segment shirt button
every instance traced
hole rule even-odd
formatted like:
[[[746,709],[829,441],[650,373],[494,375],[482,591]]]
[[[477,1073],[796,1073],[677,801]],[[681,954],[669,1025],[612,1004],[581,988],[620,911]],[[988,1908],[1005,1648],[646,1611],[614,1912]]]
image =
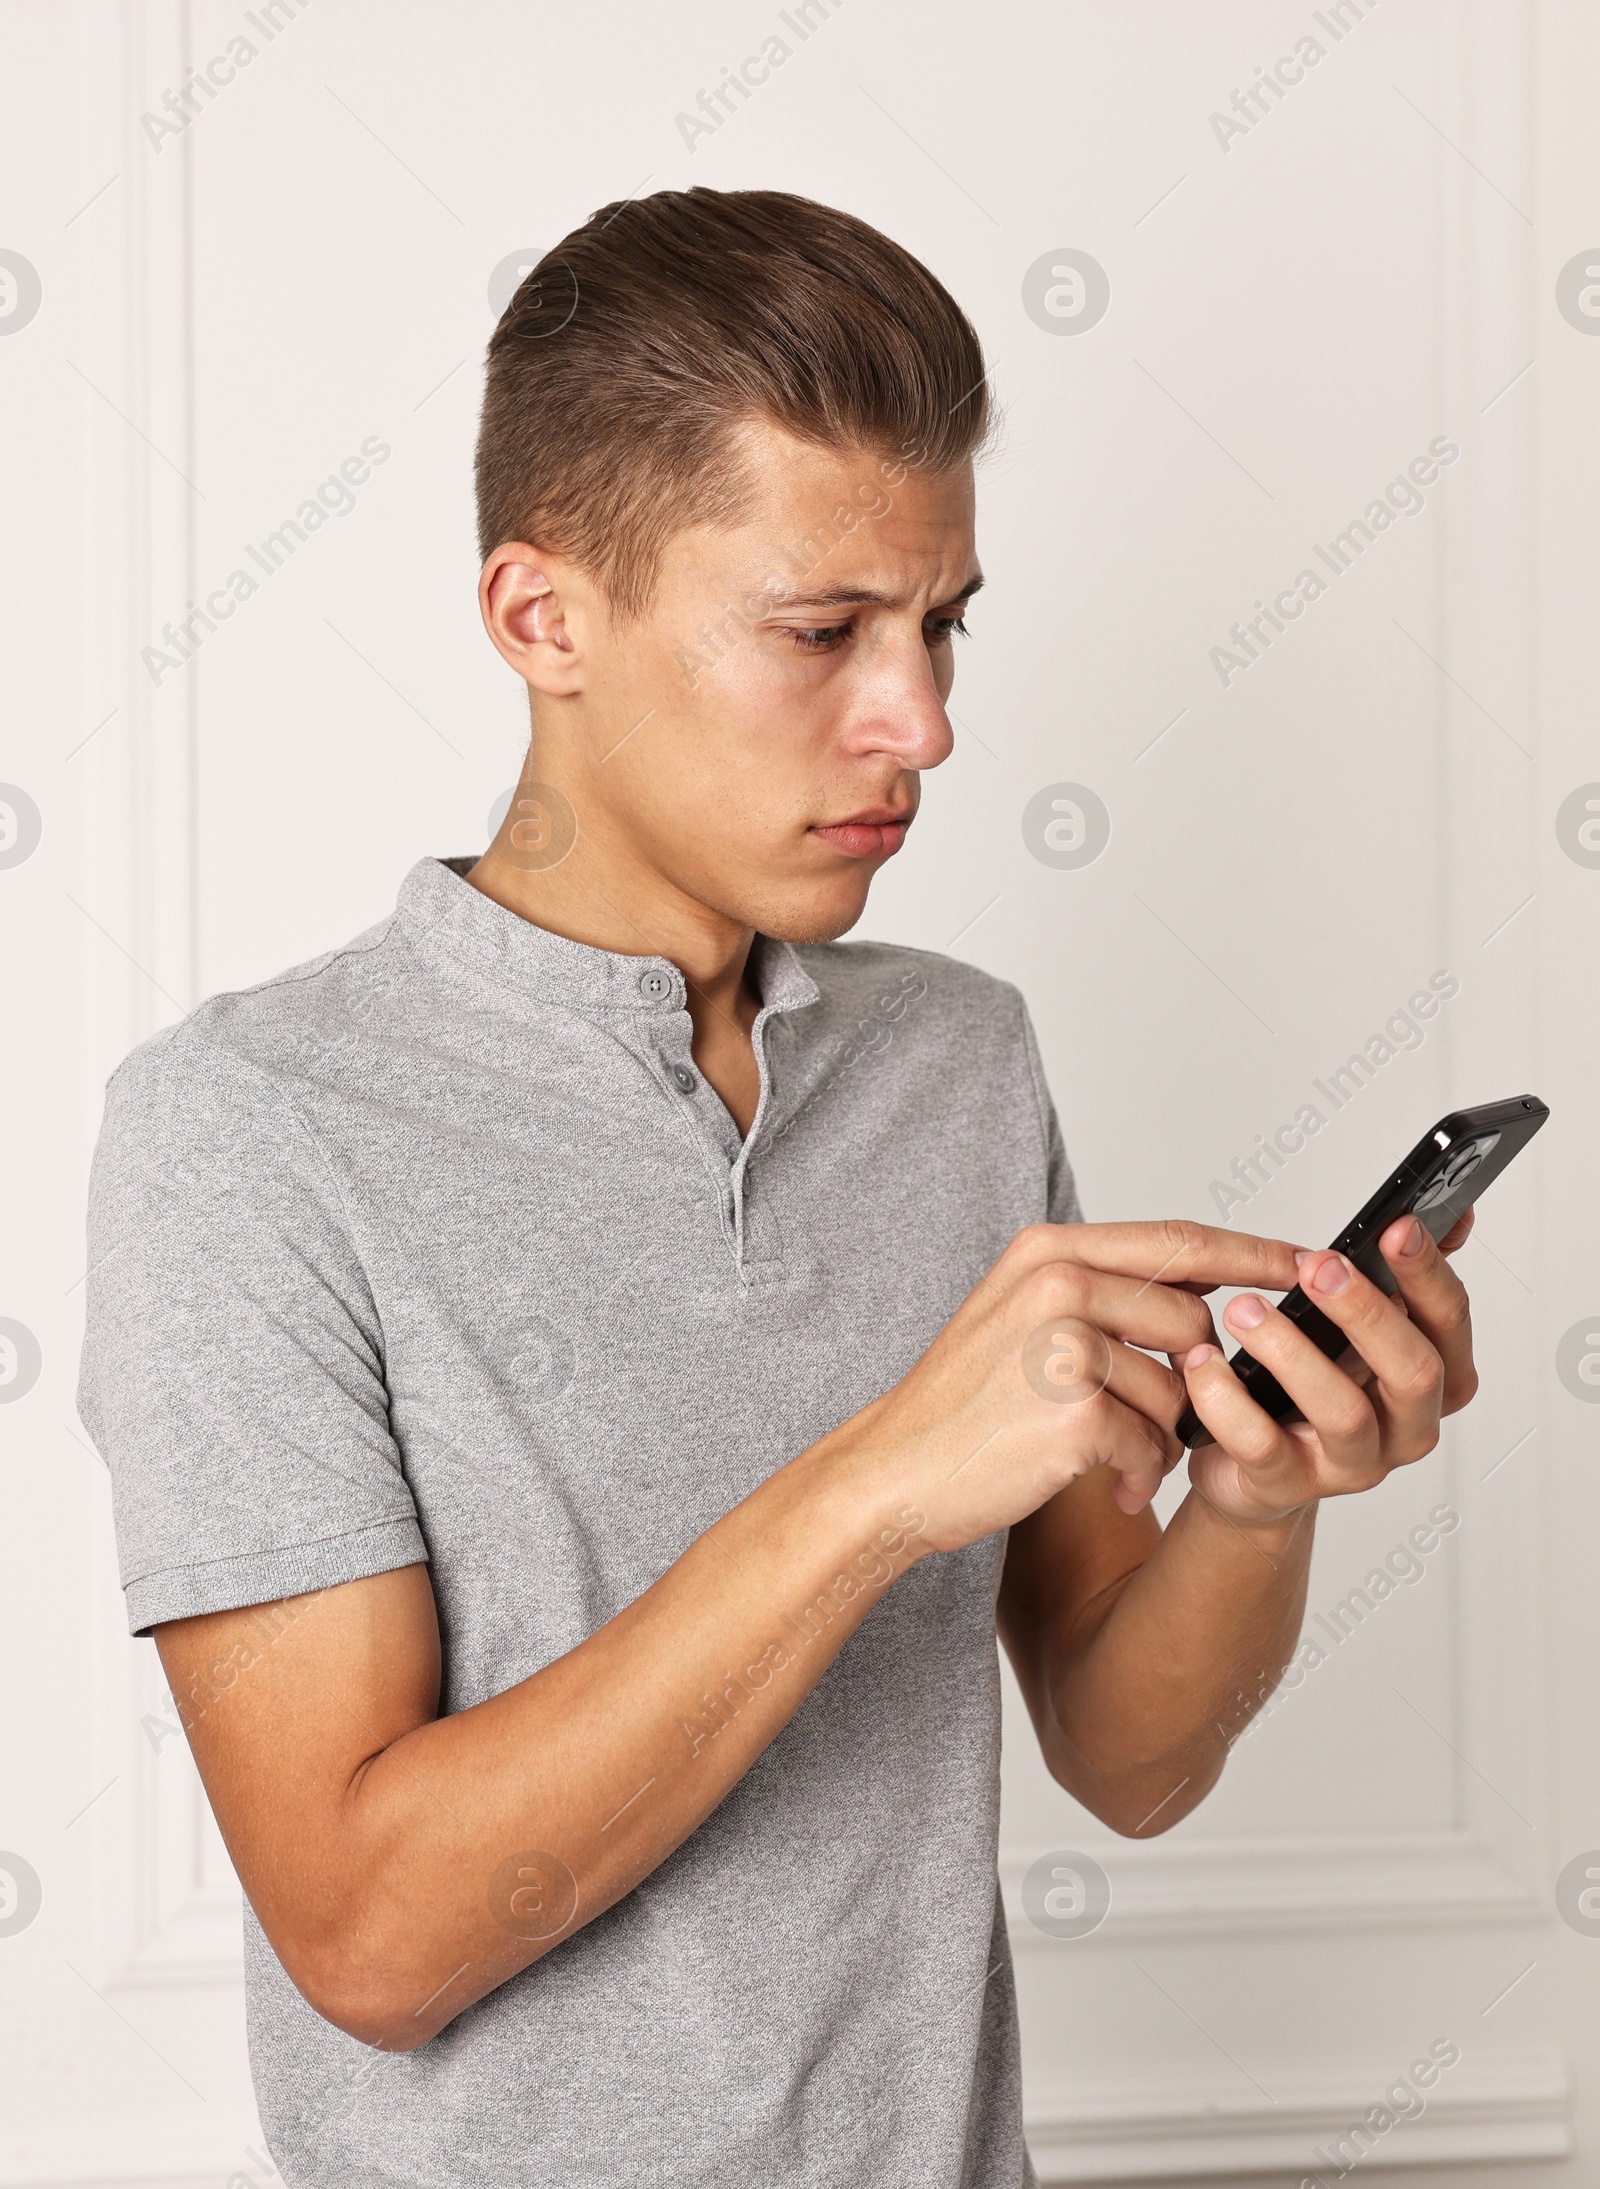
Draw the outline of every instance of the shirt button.
[[[686,1095],[693,1093],[697,1089],[698,1082],[695,1073],[682,1065],[672,1065],[671,1076],[681,1092]]]
[[[672,983],[668,976],[657,970],[650,970],[642,974],[638,981],[639,992],[647,1001],[658,1002],[672,994]]]

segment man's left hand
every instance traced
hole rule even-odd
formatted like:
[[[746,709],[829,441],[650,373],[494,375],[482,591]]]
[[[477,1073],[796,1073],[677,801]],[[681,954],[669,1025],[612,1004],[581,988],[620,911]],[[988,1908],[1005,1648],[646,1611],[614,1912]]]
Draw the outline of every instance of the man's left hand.
[[[1400,1288],[1392,1298],[1331,1249],[1308,1254],[1299,1262],[1299,1284],[1320,1310],[1345,1333],[1357,1358],[1346,1368],[1328,1359],[1305,1334],[1257,1293],[1240,1294],[1221,1318],[1227,1328],[1291,1396],[1303,1419],[1279,1424],[1254,1402],[1215,1346],[1198,1345],[1173,1364],[1183,1370],[1192,1406],[1216,1440],[1190,1453],[1191,1486],[1220,1514],[1239,1525],[1277,1525],[1320,1498],[1364,1490],[1435,1449],[1441,1417],[1465,1406],[1477,1390],[1467,1292],[1446,1257],[1464,1242],[1473,1224],[1470,1210],[1437,1245],[1416,1217],[1400,1217],[1381,1234],[1380,1249]]]

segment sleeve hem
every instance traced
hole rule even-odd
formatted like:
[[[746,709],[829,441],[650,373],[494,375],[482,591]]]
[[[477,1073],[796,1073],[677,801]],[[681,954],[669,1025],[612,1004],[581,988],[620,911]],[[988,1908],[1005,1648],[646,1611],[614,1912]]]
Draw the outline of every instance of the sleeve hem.
[[[415,1517],[401,1516],[341,1535],[269,1551],[254,1552],[161,1571],[126,1582],[124,1591],[130,1635],[147,1637],[158,1624],[222,1610],[240,1609],[346,1583],[429,1560],[425,1542]]]

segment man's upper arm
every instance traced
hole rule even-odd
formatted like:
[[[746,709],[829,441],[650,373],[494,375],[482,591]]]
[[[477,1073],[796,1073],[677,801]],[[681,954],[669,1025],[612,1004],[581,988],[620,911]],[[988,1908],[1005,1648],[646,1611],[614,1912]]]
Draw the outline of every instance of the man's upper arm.
[[[161,1624],[154,1640],[225,1844],[258,1919],[284,1966],[313,2004],[338,2019],[344,1994],[340,1961],[373,1847],[349,1827],[350,1802],[367,1764],[387,1747],[437,1715],[440,1671],[439,1634],[427,1568],[412,1565],[313,1594]]]

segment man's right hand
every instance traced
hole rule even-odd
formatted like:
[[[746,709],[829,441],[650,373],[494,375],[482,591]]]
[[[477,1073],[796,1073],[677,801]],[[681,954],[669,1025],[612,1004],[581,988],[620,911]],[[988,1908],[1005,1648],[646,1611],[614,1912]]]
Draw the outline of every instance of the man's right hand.
[[[1190,1347],[1218,1339],[1200,1295],[1225,1284],[1286,1291],[1296,1283],[1295,1248],[1285,1242],[1179,1221],[1094,1225],[1033,1225],[1019,1234],[900,1383],[835,1433],[843,1446],[855,1446],[869,1472],[885,1471],[928,1518],[920,1549],[956,1549],[1019,1522],[1092,1467],[1114,1470],[1116,1503],[1129,1515],[1143,1510],[1183,1450],[1172,1431],[1188,1399],[1183,1377],[1150,1354],[1181,1358]]]

